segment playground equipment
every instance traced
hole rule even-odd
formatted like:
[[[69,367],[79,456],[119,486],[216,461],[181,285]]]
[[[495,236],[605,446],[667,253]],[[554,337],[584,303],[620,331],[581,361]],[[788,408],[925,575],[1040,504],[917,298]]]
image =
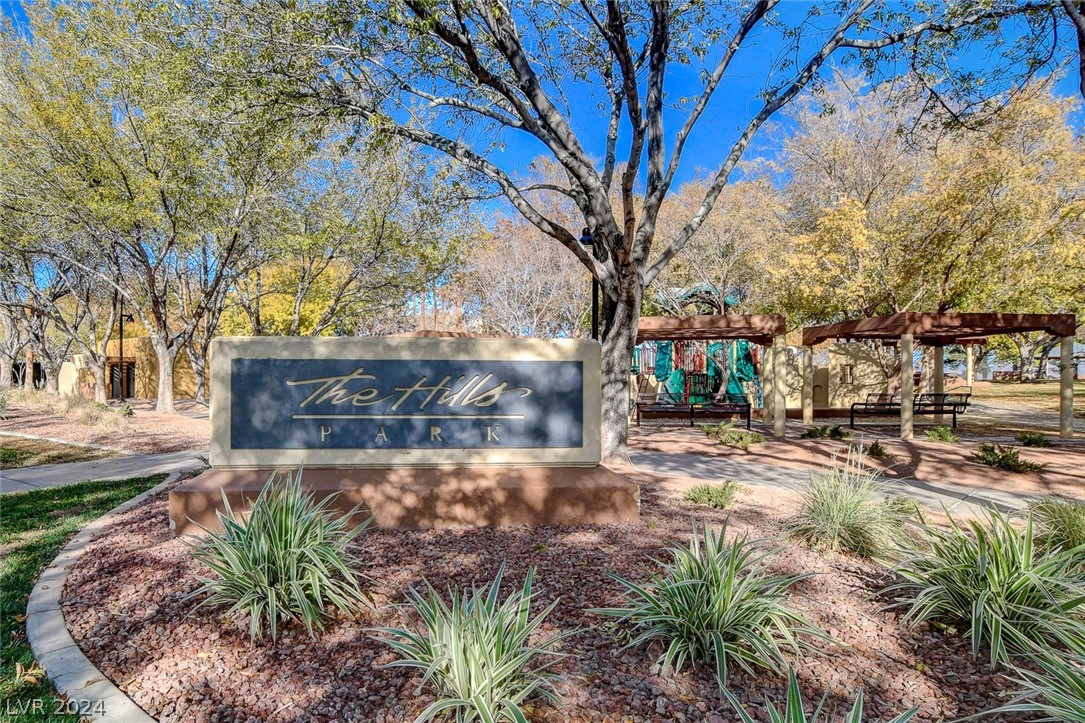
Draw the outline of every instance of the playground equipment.
[[[744,417],[749,427],[753,407],[761,408],[764,420],[772,416],[777,434],[783,434],[783,400],[774,405],[777,389],[769,389],[773,364],[763,371],[763,346],[781,345],[785,322],[783,315],[727,315],[681,317],[645,317],[641,319],[632,367],[636,380],[632,410],[638,425],[643,418],[674,418],[686,420],[692,425],[697,417],[712,418]]]

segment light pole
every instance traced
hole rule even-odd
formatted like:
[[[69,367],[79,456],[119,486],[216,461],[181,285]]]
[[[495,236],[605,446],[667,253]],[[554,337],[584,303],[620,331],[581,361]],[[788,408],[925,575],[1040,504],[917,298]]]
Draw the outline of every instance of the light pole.
[[[124,296],[120,297],[119,330],[119,400],[123,403],[125,399],[126,383],[124,360],[124,325],[125,321],[134,322],[134,317],[130,314],[125,314],[123,310]]]
[[[591,330],[591,339],[599,341],[599,283],[594,274],[592,274]],[[584,227],[579,241],[583,246],[592,248],[594,253],[594,240],[589,228]]]

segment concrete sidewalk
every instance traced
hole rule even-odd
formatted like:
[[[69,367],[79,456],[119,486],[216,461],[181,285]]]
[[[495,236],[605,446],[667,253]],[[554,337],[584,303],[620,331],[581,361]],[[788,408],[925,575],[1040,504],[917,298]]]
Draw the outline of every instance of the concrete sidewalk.
[[[89,461],[31,467],[0,471],[0,494],[54,487],[90,480],[117,480],[205,467],[208,450],[198,450],[149,455],[145,454]]]
[[[630,456],[634,465],[646,471],[684,476],[716,482],[731,478],[746,485],[798,491],[804,488],[813,470],[778,467],[754,462],[742,462],[726,458],[684,453],[669,453],[653,451],[632,451]],[[943,508],[977,515],[985,508],[994,508],[1006,511],[1023,508],[1037,496],[1022,493],[941,483],[935,484],[911,478],[885,479],[886,485],[892,492],[909,497],[935,510]]]

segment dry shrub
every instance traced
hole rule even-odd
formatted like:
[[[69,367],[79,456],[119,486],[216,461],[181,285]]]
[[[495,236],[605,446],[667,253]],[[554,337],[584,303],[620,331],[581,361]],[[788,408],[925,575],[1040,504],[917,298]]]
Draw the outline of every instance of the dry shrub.
[[[104,431],[126,431],[130,426],[125,418],[116,410],[106,405],[78,395],[55,394],[39,391],[13,390],[9,396],[9,405],[29,408],[39,413],[49,415]]]

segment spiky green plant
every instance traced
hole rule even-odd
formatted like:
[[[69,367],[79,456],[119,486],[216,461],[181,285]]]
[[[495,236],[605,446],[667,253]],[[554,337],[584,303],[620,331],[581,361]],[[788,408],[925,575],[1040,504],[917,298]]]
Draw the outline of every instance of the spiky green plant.
[[[741,449],[745,451],[751,447],[765,442],[765,438],[762,434],[748,430],[736,429],[733,421],[722,422],[717,425],[701,425],[704,432],[721,444]]]
[[[788,522],[789,534],[816,549],[834,552],[841,551],[867,557],[885,556],[901,539],[906,523],[915,518],[915,508],[902,504],[890,495],[878,471],[867,468],[852,455],[842,464],[834,463],[824,473],[811,475],[809,483],[803,491],[800,509]]]
[[[684,500],[697,504],[707,505],[717,509],[727,508],[732,503],[739,492],[746,490],[744,486],[733,480],[729,479],[720,484],[713,484],[707,483],[696,485],[685,492]]]
[[[247,615],[250,639],[261,638],[266,627],[274,641],[284,622],[302,623],[311,637],[322,628],[333,607],[352,617],[368,602],[361,585],[360,562],[351,547],[369,524],[369,519],[351,528],[356,509],[345,515],[329,509],[333,496],[316,501],[313,494],[301,490],[302,471],[281,478],[271,475],[245,517],[234,512],[223,490],[223,510],[216,512],[222,532],[204,531],[207,536],[190,543],[193,557],[211,569],[215,576],[196,576],[202,585],[187,597],[210,593],[198,606],[228,607],[227,617]]]
[[[502,602],[498,596],[506,567],[503,563],[489,586],[465,591],[449,591],[449,603],[427,582],[424,593],[412,588],[407,593],[409,605],[401,610],[407,622],[406,628],[378,628],[375,638],[392,647],[401,657],[387,667],[411,667],[423,671],[422,685],[432,683],[440,696],[419,715],[418,722],[453,714],[458,723],[501,721],[526,721],[521,705],[536,696],[559,705],[552,683],[560,678],[550,669],[564,656],[554,650],[558,642],[572,633],[568,632],[534,643],[528,641],[559,602],[554,600],[533,617],[530,613],[533,594],[534,569],[529,570],[521,588],[514,591]]]
[[[894,455],[877,439],[869,443],[862,443],[855,446],[856,451],[862,456],[881,461],[892,459]]]
[[[712,665],[721,686],[725,686],[729,667],[733,663],[748,671],[765,668],[780,672],[786,667],[785,646],[799,655],[814,650],[806,638],[830,639],[787,602],[787,591],[795,584],[811,575],[770,575],[765,562],[776,550],[743,535],[727,543],[725,523],[717,534],[707,524],[699,532],[695,523],[690,544],[671,546],[672,562],[654,561],[663,569],[643,585],[609,574],[625,588],[623,606],[592,610],[596,614],[616,618],[636,634],[626,648],[660,640],[665,649],[658,661],[664,670],[681,670],[686,663]]]
[[[1017,473],[1037,471],[1042,471],[1047,465],[1021,459],[1017,448],[998,444],[982,443],[972,456],[972,460],[999,469]]]
[[[922,527],[925,545],[911,553],[894,569],[901,579],[884,590],[883,594],[896,598],[893,606],[907,609],[902,623],[910,627],[934,620],[956,627],[971,639],[973,656],[978,657],[984,647],[988,647],[991,666],[1008,665],[1012,654],[1030,655],[1045,648],[1064,648],[1079,652],[1085,651],[1085,580],[1080,572],[1080,560],[1085,548],[1069,550],[1037,546],[1033,516],[1028,514],[1023,529],[1018,529],[1004,513],[989,509],[982,519],[972,519],[962,524],[950,515],[949,528]]]
[[[833,713],[825,711],[826,696],[824,696],[810,715],[806,714],[806,708],[794,669],[789,669],[786,705],[782,711],[773,702],[766,702],[766,710],[770,723],[822,723],[831,720]],[[841,723],[864,723],[864,697],[861,689],[857,694],[851,710],[841,719]],[[724,694],[736,711],[742,723],[757,723],[759,719],[750,714],[747,710],[730,691],[725,689]],[[884,723],[905,723],[913,718],[918,712],[918,708],[914,708]]]
[[[925,430],[924,434],[927,440],[946,443],[958,443],[960,438],[951,427],[945,426],[938,426]]]
[[[1049,448],[1053,446],[1050,440],[1044,434],[1033,432],[1021,432],[1016,437],[1016,441],[1024,447],[1041,448]]]
[[[1039,655],[1035,660],[1041,668],[1039,672],[1015,666],[1016,681],[1023,687],[1020,692],[1009,704],[993,710],[989,713],[1039,713],[1045,715],[1040,721],[1059,721],[1069,723],[1080,723],[1085,720],[1085,655],[1066,656],[1049,654]]]
[[[1085,546],[1085,502],[1071,498],[1059,497],[1048,497],[1030,504],[1029,508],[1035,518],[1039,532],[1038,538],[1045,547],[1055,547],[1069,549]]]
[[[841,440],[849,438],[852,436],[850,432],[844,429],[839,425],[827,426],[829,425],[819,425],[806,430],[800,437],[810,439],[824,439]]]

